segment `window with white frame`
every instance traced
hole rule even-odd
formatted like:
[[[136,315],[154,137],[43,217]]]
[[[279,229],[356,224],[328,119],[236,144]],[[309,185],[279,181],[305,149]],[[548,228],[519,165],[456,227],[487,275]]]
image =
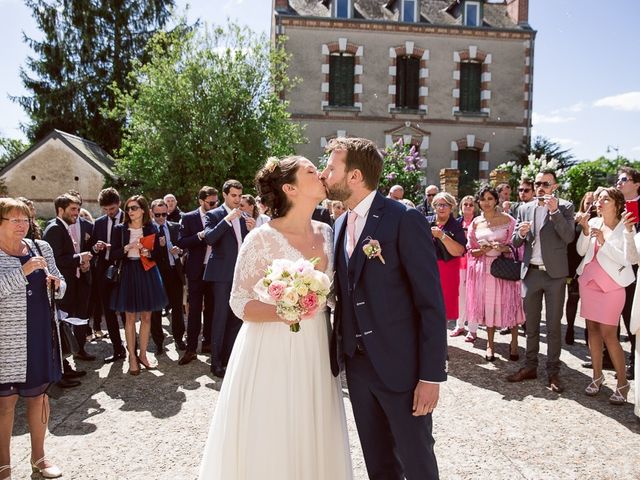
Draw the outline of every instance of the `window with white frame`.
[[[481,16],[481,5],[479,1],[466,1],[464,4],[464,13],[463,22],[465,26],[475,27],[480,26]]]
[[[354,69],[355,59],[353,55],[342,52],[335,52],[330,55],[329,72],[329,105],[339,107],[350,106],[354,106]]]
[[[333,4],[334,8],[334,12],[333,13],[335,17],[340,18],[349,18],[352,16],[350,15],[351,9],[351,4],[352,0],[334,0]]]
[[[419,0],[403,0],[402,5],[401,18],[403,22],[413,23],[417,21],[418,17],[418,6]]]

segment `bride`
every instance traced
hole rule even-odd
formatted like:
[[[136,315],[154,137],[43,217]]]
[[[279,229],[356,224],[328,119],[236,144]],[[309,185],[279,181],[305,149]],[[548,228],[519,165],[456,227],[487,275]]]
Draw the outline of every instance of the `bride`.
[[[311,220],[313,209],[327,195],[313,163],[304,157],[294,156],[280,159],[272,159],[257,173],[256,182],[262,201],[270,208],[273,220],[254,230],[245,238],[237,259],[230,302],[233,311],[244,322],[235,342],[210,428],[199,475],[200,480],[222,479],[227,480],[339,480],[352,478],[352,471],[345,414],[339,381],[331,375],[329,357],[329,324],[327,311],[319,311],[311,318],[302,319],[299,333],[291,332],[288,324],[276,314],[275,306],[261,302],[252,289],[274,259],[320,258],[316,268],[333,277],[332,231],[327,225]]]

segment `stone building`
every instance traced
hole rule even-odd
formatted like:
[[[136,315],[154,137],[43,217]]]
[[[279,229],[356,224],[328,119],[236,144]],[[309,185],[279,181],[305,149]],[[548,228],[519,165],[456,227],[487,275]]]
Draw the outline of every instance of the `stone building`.
[[[528,24],[528,0],[487,1],[483,0],[274,0],[272,37],[286,36],[286,50],[292,55],[289,72],[291,76],[301,78],[302,84],[284,94],[290,105],[293,120],[305,125],[309,144],[299,145],[298,152],[314,160],[320,156],[327,141],[337,136],[362,136],[374,140],[382,147],[401,138],[417,146],[427,160],[426,181],[436,183],[442,168],[460,169],[462,186],[476,179],[487,179],[490,171],[530,139],[533,78],[533,59],[535,32]]]
[[[38,217],[51,218],[55,216],[53,201],[60,194],[71,189],[78,191],[83,199],[83,207],[90,211],[94,216],[101,213],[97,200],[98,194],[106,182],[114,177],[112,170],[115,161],[102,148],[93,142],[58,130],[53,130],[50,134],[8,164],[0,171],[0,175],[5,181],[9,197],[25,196],[35,202]]]

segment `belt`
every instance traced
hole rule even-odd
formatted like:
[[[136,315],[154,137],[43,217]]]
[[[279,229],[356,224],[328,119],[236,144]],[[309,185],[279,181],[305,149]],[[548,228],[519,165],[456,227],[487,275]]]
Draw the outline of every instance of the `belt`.
[[[529,263],[529,268],[544,271],[546,271],[546,267],[544,265],[530,264]]]

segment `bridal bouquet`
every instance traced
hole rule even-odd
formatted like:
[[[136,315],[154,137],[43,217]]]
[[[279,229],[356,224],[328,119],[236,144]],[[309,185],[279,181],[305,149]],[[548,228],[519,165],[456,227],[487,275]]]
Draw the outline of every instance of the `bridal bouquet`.
[[[260,301],[271,304],[275,304],[278,315],[290,323],[290,330],[295,333],[301,329],[299,323],[302,318],[313,316],[318,309],[326,304],[327,296],[330,290],[330,279],[326,274],[313,268],[320,260],[316,258],[309,260],[301,258],[295,261],[283,259],[277,259],[266,269],[264,277],[254,286],[254,290],[259,296]]]

